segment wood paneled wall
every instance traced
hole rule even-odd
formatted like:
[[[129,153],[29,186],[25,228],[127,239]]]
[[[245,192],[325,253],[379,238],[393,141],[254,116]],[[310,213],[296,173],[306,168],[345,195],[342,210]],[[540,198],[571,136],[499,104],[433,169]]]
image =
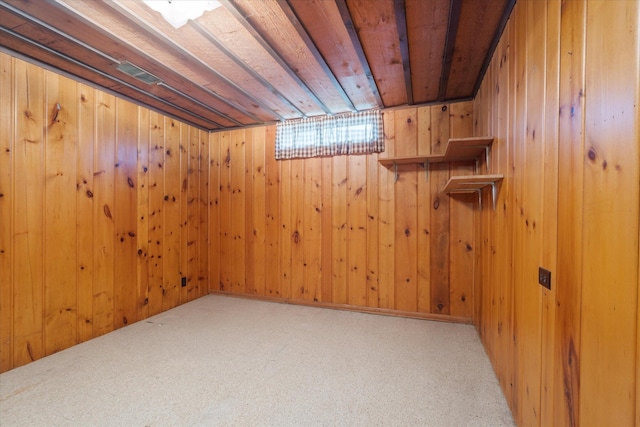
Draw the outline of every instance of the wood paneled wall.
[[[640,426],[638,308],[640,157],[640,54],[640,4],[636,1],[530,1],[517,2],[474,104],[474,134],[497,136],[492,153],[492,172],[505,174],[495,212],[485,205],[481,215],[479,269],[476,311],[478,329],[519,426]],[[552,271],[552,286],[550,292],[537,284],[539,265]]]
[[[5,371],[170,308],[208,292],[208,134],[156,113],[0,52],[0,371]],[[187,277],[187,287],[180,286],[182,276]]]
[[[450,174],[472,174],[474,164],[432,164],[428,179],[419,165],[400,166],[398,181],[394,183],[394,172],[380,165],[376,155],[274,161],[275,126],[212,133],[210,157],[210,284],[212,292],[225,292],[314,304],[393,312],[468,321],[473,318],[474,224],[475,199],[467,195],[450,197],[440,192]],[[467,103],[384,111],[386,151],[379,156],[430,154],[442,151],[449,137],[469,137],[473,130],[472,104]]]

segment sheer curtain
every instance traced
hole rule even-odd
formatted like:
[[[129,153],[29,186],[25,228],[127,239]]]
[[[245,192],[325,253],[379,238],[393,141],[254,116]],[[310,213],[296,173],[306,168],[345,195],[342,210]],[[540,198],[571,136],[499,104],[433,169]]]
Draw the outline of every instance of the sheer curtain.
[[[364,154],[384,151],[384,137],[382,115],[378,109],[364,112],[344,114],[336,116],[326,116],[284,121],[277,124],[276,129],[276,159],[284,159],[351,154]]]

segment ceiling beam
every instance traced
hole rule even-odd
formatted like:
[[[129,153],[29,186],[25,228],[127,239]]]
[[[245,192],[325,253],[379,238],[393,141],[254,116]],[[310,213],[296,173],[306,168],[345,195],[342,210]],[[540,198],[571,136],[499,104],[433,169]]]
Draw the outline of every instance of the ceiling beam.
[[[414,105],[411,70],[407,29],[406,13],[405,4],[405,0],[394,0],[394,6],[399,39],[399,44],[402,60],[407,97],[407,103],[410,105]]]
[[[251,68],[244,62],[222,44],[219,39],[196,20],[189,20],[188,25],[190,25],[232,61],[246,72],[253,78],[260,83],[289,107],[303,116],[306,115],[299,109],[291,102],[269,82]],[[279,119],[285,119],[280,115],[278,115]]]
[[[376,100],[377,106],[380,108],[384,108],[384,104],[381,98],[379,91],[360,41],[354,26],[352,18],[345,0],[335,0],[337,6],[344,24],[348,32],[352,45],[356,52],[360,63],[366,76],[373,94]]]
[[[443,102],[446,98],[446,94],[451,68],[451,64],[453,56],[460,15],[462,4],[462,0],[451,0],[450,5],[447,32],[445,43],[439,89],[438,100]]]
[[[108,74],[58,51],[52,49],[42,44],[24,36],[10,29],[0,26],[0,33],[3,33],[20,41],[57,57],[64,61],[77,66],[81,68],[136,92],[157,102],[184,113],[188,117],[193,117],[214,125],[206,129],[210,130],[226,127],[210,119],[202,116],[177,105],[149,92],[143,90],[138,87],[118,78]],[[119,97],[124,97],[137,104],[144,104],[146,108],[150,108],[160,112],[178,120],[186,122],[198,128],[203,127],[186,118],[172,114],[149,105],[138,99],[134,99],[122,94],[118,94]],[[60,71],[72,75],[74,79],[84,79],[64,70]],[[89,83],[93,86],[101,86],[96,83]],[[107,88],[103,88],[111,92],[114,92]]]
[[[288,74],[326,114],[332,114],[332,112],[321,100],[318,96],[298,75],[263,37],[249,21],[248,19],[233,0],[219,0],[220,2],[238,21],[254,38],[265,50]]]
[[[356,111],[356,108],[340,83],[337,79],[319,50],[309,35],[306,29],[297,16],[289,3],[289,0],[277,0],[279,5],[305,44],[307,48],[312,54],[342,98],[345,103],[352,112]]]
[[[263,110],[276,117],[281,117],[277,113],[229,79],[224,76],[193,54],[187,49],[176,43],[163,33],[144,20],[139,17],[123,4],[117,1],[104,2],[105,3],[135,24],[146,31],[150,35],[160,41],[171,50],[178,57],[186,55],[201,67],[205,71],[213,75],[237,91],[244,96],[250,101],[260,106]],[[246,116],[257,122],[262,122],[262,120],[236,103],[219,95],[218,94],[199,85],[196,85],[201,89],[205,90],[217,99]]]
[[[516,2],[516,0],[507,0],[500,21],[486,55],[482,67],[475,84],[472,95],[475,98],[482,82],[501,37]]]
[[[167,83],[166,79],[162,79],[164,82],[163,87],[171,90],[172,92],[192,101],[197,101],[198,105],[210,111],[216,115],[242,127],[244,124],[222,112],[208,105],[202,101],[196,100],[189,95],[177,90]],[[84,43],[76,39],[68,34],[57,29],[53,28],[46,23],[26,13],[16,9],[16,11],[21,17],[51,30],[62,37],[73,42],[80,43],[84,46]],[[138,55],[148,61],[154,63],[166,73],[175,75],[175,72],[160,64],[143,52],[132,46],[127,43],[127,48],[131,50],[134,55]],[[217,94],[201,86],[197,85],[188,80],[187,84],[207,93],[214,98],[234,108],[228,101]],[[82,16],[77,16],[76,12],[67,5],[62,3],[56,3],[56,7],[63,9],[67,13],[74,13],[74,19],[83,20]],[[119,59],[112,58],[91,46],[92,51],[104,57],[117,64],[121,63]],[[113,40],[113,35],[109,33],[105,34],[104,31],[93,23],[88,23],[97,31],[102,33],[107,37]],[[246,115],[256,122],[260,122],[260,119],[250,114]],[[123,40],[117,39],[114,42],[121,44]],[[219,127],[228,127],[216,122]],[[0,4],[4,6],[4,2],[0,0]],[[185,79],[181,75],[179,80]],[[244,114],[242,110],[239,111]]]

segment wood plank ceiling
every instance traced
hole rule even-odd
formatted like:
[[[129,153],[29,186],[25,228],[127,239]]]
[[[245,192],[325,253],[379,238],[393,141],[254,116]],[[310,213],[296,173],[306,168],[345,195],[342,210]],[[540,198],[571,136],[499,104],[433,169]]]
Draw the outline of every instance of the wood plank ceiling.
[[[70,74],[203,129],[217,130],[326,114],[467,99],[474,96],[515,0],[220,0],[220,6],[176,29],[141,0],[0,0],[0,45],[3,49]],[[130,64],[150,74],[151,84],[122,71]],[[181,0],[172,0],[172,7],[179,6]]]

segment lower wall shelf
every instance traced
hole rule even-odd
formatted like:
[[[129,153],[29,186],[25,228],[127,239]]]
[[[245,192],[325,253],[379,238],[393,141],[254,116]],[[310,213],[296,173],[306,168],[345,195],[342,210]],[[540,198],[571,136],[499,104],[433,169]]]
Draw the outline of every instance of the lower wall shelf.
[[[451,176],[442,191],[448,194],[459,193],[477,193],[479,197],[480,209],[482,208],[482,190],[484,187],[491,186],[492,190],[492,203],[494,211],[497,198],[497,191],[496,184],[505,177],[501,174],[494,174],[492,175],[479,175],[457,176]]]

